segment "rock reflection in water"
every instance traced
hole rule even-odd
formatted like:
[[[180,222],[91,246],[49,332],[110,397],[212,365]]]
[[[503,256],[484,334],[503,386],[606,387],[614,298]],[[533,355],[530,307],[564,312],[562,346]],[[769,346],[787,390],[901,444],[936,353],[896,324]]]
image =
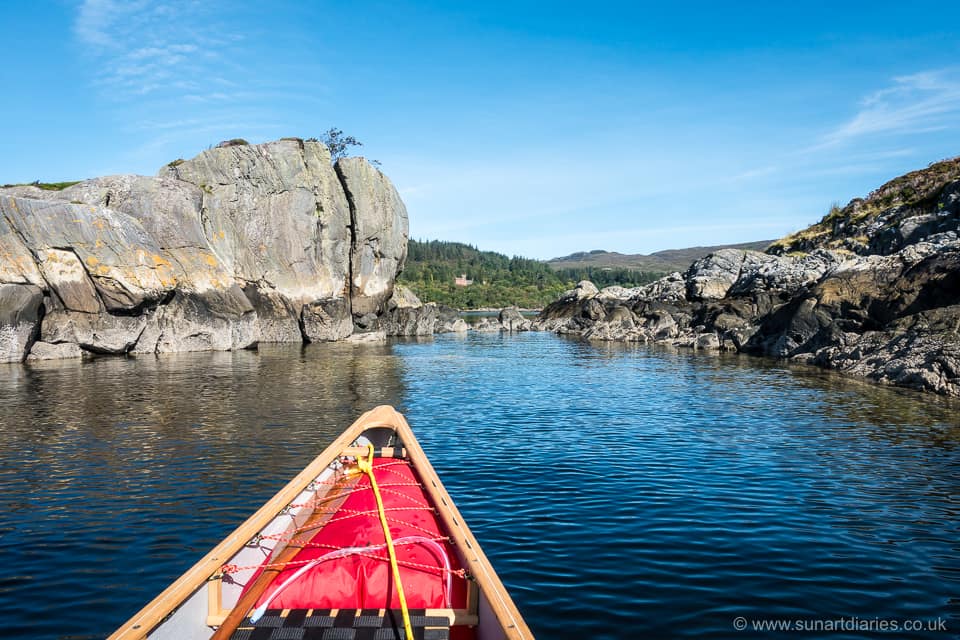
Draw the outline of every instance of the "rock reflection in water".
[[[852,381],[820,370],[738,355],[714,355],[626,344],[580,342],[537,333],[469,333],[379,344],[316,344],[305,347],[263,346],[259,352],[211,353],[0,367],[0,554],[7,570],[0,576],[0,619],[9,638],[101,638],[156,594],[282,486],[358,415],[376,404],[393,403],[406,414],[425,450],[535,633],[544,638],[730,637],[732,618],[947,618],[951,632],[960,624],[960,510],[960,438],[957,401]]]
[[[14,594],[43,593],[72,610],[70,625],[94,632],[89,637],[102,637],[158,591],[156,576],[175,576],[187,568],[301,469],[362,412],[377,404],[399,404],[403,394],[398,362],[389,345],[335,344],[264,346],[257,352],[217,352],[85,361],[51,361],[28,366],[0,365],[0,512],[0,555],[11,558],[8,577],[0,577],[0,619],[5,621],[4,637],[61,637],[65,619],[38,615]],[[114,601],[115,593],[124,593],[122,604]]]

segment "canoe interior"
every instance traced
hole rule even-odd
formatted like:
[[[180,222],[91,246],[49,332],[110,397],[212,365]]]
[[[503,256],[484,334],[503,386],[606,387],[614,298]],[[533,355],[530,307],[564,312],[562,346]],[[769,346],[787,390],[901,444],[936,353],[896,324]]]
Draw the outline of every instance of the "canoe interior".
[[[379,407],[363,415],[294,480],[214,550],[114,634],[111,638],[173,638],[186,640],[216,637],[258,640],[403,638],[398,599],[390,577],[382,531],[367,479],[354,471],[357,456],[365,455],[369,443],[375,448],[374,474],[382,494],[416,638],[456,640],[533,637],[425,456],[404,418],[391,407]],[[252,597],[260,608],[263,617],[251,622]],[[242,610],[230,615],[242,599]]]

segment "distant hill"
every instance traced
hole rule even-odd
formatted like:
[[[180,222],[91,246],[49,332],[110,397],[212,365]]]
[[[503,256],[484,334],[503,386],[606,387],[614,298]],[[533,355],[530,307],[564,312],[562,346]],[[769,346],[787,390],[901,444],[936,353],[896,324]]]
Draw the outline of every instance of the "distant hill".
[[[664,273],[676,271],[685,271],[691,263],[715,251],[726,248],[746,249],[762,251],[771,244],[772,240],[766,240],[728,245],[704,246],[665,250],[649,254],[625,254],[600,250],[573,253],[567,256],[550,259],[547,263],[551,268],[558,271],[569,269],[602,268],[627,269],[647,272]]]

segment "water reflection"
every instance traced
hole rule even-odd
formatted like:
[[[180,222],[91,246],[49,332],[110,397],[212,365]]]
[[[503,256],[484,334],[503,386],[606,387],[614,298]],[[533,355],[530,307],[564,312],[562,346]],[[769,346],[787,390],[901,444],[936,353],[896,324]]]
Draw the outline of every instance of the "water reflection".
[[[0,366],[0,550],[8,571],[0,577],[0,612],[6,638],[61,638],[101,637],[159,591],[286,482],[359,414],[377,404],[392,403],[406,412],[428,454],[536,632],[544,638],[624,638],[624,628],[654,637],[730,637],[730,620],[736,615],[904,617],[957,616],[960,611],[959,440],[957,402],[858,382],[825,372],[750,357],[566,340],[543,334],[469,334],[372,344],[265,346],[258,352],[212,353]],[[24,607],[25,593],[46,595]]]
[[[0,431],[0,549],[16,579],[0,579],[0,619],[5,620],[5,637],[60,637],[67,619],[37,615],[36,608],[24,608],[18,594],[45,593],[52,611],[61,611],[64,598],[77,616],[68,623],[99,638],[153,595],[162,584],[185,569],[297,472],[359,414],[377,404],[401,402],[403,391],[397,358],[389,345],[320,344],[305,346],[266,346],[258,352],[179,354],[160,357],[55,362],[0,368],[0,404],[4,409]],[[118,605],[116,592],[125,594]]]

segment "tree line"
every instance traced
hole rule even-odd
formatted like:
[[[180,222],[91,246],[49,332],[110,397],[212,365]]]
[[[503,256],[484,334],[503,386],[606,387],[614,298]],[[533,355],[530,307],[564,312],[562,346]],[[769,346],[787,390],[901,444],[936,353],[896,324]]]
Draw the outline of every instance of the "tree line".
[[[553,301],[564,291],[572,287],[578,280],[589,279],[599,287],[614,285],[637,286],[654,280],[663,275],[629,269],[590,267],[555,270],[543,261],[480,250],[474,246],[462,243],[433,240],[421,241],[411,239],[408,244],[408,255],[405,268],[398,281],[407,286],[424,302],[435,302],[463,309],[490,307],[518,306],[528,308],[541,308]],[[474,283],[468,286],[456,286],[455,279],[463,274]]]

